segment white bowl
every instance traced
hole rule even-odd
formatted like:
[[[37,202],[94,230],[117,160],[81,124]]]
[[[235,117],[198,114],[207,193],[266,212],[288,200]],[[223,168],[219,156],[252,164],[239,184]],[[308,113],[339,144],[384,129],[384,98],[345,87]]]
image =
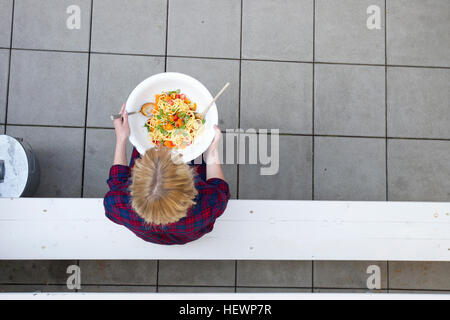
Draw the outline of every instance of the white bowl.
[[[202,112],[213,99],[212,95],[204,85],[194,78],[184,74],[171,72],[154,75],[141,82],[131,93],[128,98],[126,104],[126,108],[127,112],[139,111],[144,103],[155,101],[155,95],[166,91],[170,91],[179,89],[193,102],[197,102],[197,112]],[[197,137],[192,144],[184,149],[176,149],[182,156],[183,162],[188,162],[195,159],[207,150],[215,135],[214,126],[218,124],[218,114],[216,105],[214,104],[205,117],[204,129],[201,135]],[[139,113],[129,116],[130,134],[129,140],[136,148],[142,156],[149,149],[156,146],[148,139],[148,132],[144,125],[148,118]]]

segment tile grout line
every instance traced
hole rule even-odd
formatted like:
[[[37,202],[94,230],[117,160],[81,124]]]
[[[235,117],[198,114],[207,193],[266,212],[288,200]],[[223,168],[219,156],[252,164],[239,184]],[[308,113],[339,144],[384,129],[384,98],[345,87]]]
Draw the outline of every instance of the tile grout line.
[[[312,155],[311,153],[312,161],[312,200],[316,199],[315,198],[315,185],[314,181],[315,177],[314,175],[315,167],[315,136],[314,138],[315,130],[315,44],[316,32],[315,27],[316,19],[315,21],[316,6],[316,2],[317,1],[313,0],[313,22],[312,26],[313,32],[312,36],[313,44],[312,50],[313,55],[312,60],[313,60],[312,67],[312,136]],[[314,259],[311,262],[311,292],[314,292]]]
[[[385,49],[385,134],[386,138],[385,143],[385,167],[386,173],[385,171],[386,194],[386,201],[390,200],[389,199],[388,178],[388,123],[388,69],[387,65],[388,61],[387,56],[387,0],[384,0],[384,21],[385,25],[384,29],[385,33],[384,35]],[[390,287],[389,280],[390,276],[389,269],[389,261],[386,261],[387,285],[386,283],[388,294]]]
[[[238,128],[240,128],[241,122],[241,93],[242,79],[241,81],[242,73],[242,61],[243,39],[243,6],[244,4],[242,0],[240,2],[240,47],[239,62],[239,66],[238,99]],[[239,186],[240,182],[239,178],[240,174],[240,168],[239,161],[237,161],[236,170],[236,198],[239,199]],[[239,261],[235,260],[235,272],[234,292],[237,293],[237,282],[238,262]],[[238,151],[239,154],[239,148]]]
[[[388,78],[387,57],[387,0],[384,1],[385,6],[384,15],[385,29],[384,27],[385,35],[385,71],[385,138],[386,136],[385,145],[385,172],[386,194],[385,197],[387,202],[389,199],[388,190],[389,192],[388,185],[388,81],[387,76]]]
[[[265,62],[271,62],[306,64],[342,65],[353,66],[383,67],[408,68],[440,69],[449,70],[450,66],[413,65],[385,64],[356,63],[346,62],[317,61],[303,61],[287,60],[267,59],[245,58],[239,59],[237,58],[221,57],[193,56],[173,55],[166,54],[168,58],[180,58],[197,59],[220,60],[242,61]],[[87,51],[77,51],[48,49],[28,48],[14,48],[16,47],[6,48],[0,47],[0,49],[8,49],[20,51],[52,52],[67,53],[90,53]],[[109,52],[90,51],[91,54],[108,55],[122,55],[131,56],[154,57],[167,57],[163,54],[149,54],[131,53]]]
[[[371,290],[364,287],[359,287],[341,288],[335,287],[321,286],[314,289],[328,289],[361,290],[365,290],[369,292],[380,290],[388,290],[411,291],[443,292],[448,292],[448,289],[428,289],[406,288],[394,288],[382,287],[381,289]],[[110,283],[88,283],[82,285],[86,287],[93,286],[118,287],[154,287],[154,285],[148,284],[139,284],[131,283],[133,284],[121,283],[114,284]],[[204,288],[232,288],[235,286],[219,285],[202,285],[194,284],[190,285],[180,284],[164,284],[159,287],[179,287],[183,288],[187,287]],[[280,286],[246,285],[241,285],[237,288],[244,288],[267,289],[265,288],[274,289],[311,289],[311,287],[298,287]],[[0,283],[0,285],[5,286],[40,286],[44,287],[49,286],[63,286],[66,284],[64,283]]]
[[[235,274],[234,289],[235,294],[237,291],[237,280],[238,266],[238,262],[239,261],[235,260]]]
[[[164,72],[167,72],[167,67],[168,57],[167,52],[168,54],[168,42],[169,22],[169,0],[167,0],[166,5],[166,25],[165,44],[165,49],[164,62],[165,60],[164,67]],[[160,285],[159,284],[159,274],[160,264],[160,260],[156,260],[156,288],[155,290],[158,294]]]
[[[87,77],[86,94],[85,113],[84,130],[83,153],[82,157],[83,161],[82,161],[81,184],[81,198],[85,197],[84,196],[84,185],[85,165],[86,160],[85,158],[86,152],[87,130],[88,109],[89,97],[90,75],[91,46],[92,42],[92,35],[93,17],[93,13],[94,7],[93,0],[91,0],[90,20],[89,43],[88,59],[87,64]]]
[[[164,71],[167,72],[167,65],[168,55],[167,57],[168,49],[168,34],[169,24],[168,26],[169,20],[169,0],[167,0],[166,9],[166,26],[165,43],[165,56],[164,54],[165,62]]]
[[[13,34],[15,9],[15,0],[13,0],[12,4],[11,19],[11,29],[10,40],[9,57],[8,68],[7,85],[6,96],[5,107],[5,111],[4,128],[3,130],[5,135],[7,131],[8,112],[9,102],[10,81],[11,75],[12,53]]]
[[[389,265],[389,261],[385,261],[387,262],[387,285],[386,283],[387,290],[390,290],[390,274]]]
[[[331,134],[316,134],[290,133],[279,133],[280,136],[306,137],[317,137],[338,138],[361,139],[386,139],[386,136],[363,136],[353,135]],[[53,125],[37,124],[27,124],[11,123],[7,126],[28,127],[55,128],[63,128],[84,129],[84,126]],[[426,141],[435,141],[450,142],[450,138],[438,138],[416,137],[387,136],[387,140],[403,140]],[[113,127],[87,126],[86,129],[101,130],[114,130]],[[226,133],[227,131],[221,130],[222,133]],[[4,123],[0,123],[0,125],[5,125]],[[258,132],[250,134],[259,134]]]
[[[450,66],[434,66],[414,65],[382,64],[358,63],[322,61],[314,61],[315,64],[335,65],[358,66],[378,67],[407,68],[441,69],[448,70]],[[241,61],[266,62],[272,62],[306,64],[312,64],[312,61],[277,60],[275,59],[264,59],[242,58],[243,59],[224,57],[191,56],[175,55],[169,55],[168,53],[167,58],[181,58],[196,59],[219,60]],[[61,50],[49,49],[27,48],[8,48],[0,47],[0,49],[8,49],[20,51],[52,52],[65,53],[90,53],[87,51],[77,51]],[[167,56],[163,54],[148,54],[130,53],[108,52],[90,51],[91,54],[106,55],[121,55],[130,56],[153,57],[159,57],[163,58]]]
[[[315,289],[324,290],[337,290],[342,289],[351,293],[352,291],[356,293],[362,290],[368,293],[380,293],[377,291],[387,291],[387,293],[393,293],[390,291],[401,291],[424,292],[425,294],[440,293],[448,293],[450,290],[442,289],[428,289],[406,288],[394,288],[390,289],[386,288],[372,290],[362,287],[358,288],[354,287],[350,288],[322,287],[318,287]],[[40,286],[44,288],[50,286],[64,286],[64,284],[58,283],[43,284],[41,283],[5,283],[0,285],[7,287],[18,286]],[[228,288],[232,289],[234,286],[213,285],[215,286],[205,285],[161,285],[161,287],[166,288],[174,287],[187,288],[193,287],[196,288],[222,288],[226,289]],[[310,287],[283,287],[261,286],[246,286],[244,285],[237,288],[252,289],[287,289],[285,292],[293,289],[310,290]],[[105,286],[103,287],[154,287],[154,285],[119,284],[85,284],[81,287]],[[36,290],[39,292],[57,292],[55,291],[42,291]],[[84,292],[83,289],[76,291],[79,292]],[[11,293],[15,291],[7,291]]]
[[[240,44],[239,67],[238,100],[238,128],[240,128],[241,122],[241,95],[242,79],[241,81],[242,73],[242,59],[243,37],[243,0],[241,0],[240,5]],[[237,172],[235,173],[237,174],[236,181],[237,181],[236,188],[236,198],[239,199],[239,181],[240,169],[239,162],[236,167]]]
[[[312,67],[312,150],[311,148],[312,154],[311,153],[312,160],[312,187],[311,192],[313,201],[315,198],[315,185],[314,181],[315,177],[314,178],[315,164],[315,136],[314,138],[315,130],[315,0],[313,0],[313,24],[312,29],[313,33],[312,35],[313,39],[313,44],[312,51],[313,55],[312,60],[313,60]]]
[[[156,274],[156,290],[157,294],[159,291],[159,268],[160,260],[155,261],[157,262],[156,269],[157,267]]]

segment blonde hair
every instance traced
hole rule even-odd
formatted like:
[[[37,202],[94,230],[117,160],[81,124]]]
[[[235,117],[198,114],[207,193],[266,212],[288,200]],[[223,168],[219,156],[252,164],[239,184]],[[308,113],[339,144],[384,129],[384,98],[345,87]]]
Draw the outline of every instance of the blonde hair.
[[[194,175],[193,170],[179,159],[174,159],[172,154],[167,147],[162,147],[157,149],[153,148],[147,151],[141,159],[137,159],[132,171],[132,182],[130,188],[132,200],[132,206],[138,215],[144,219],[147,223],[164,225],[176,222],[185,217],[188,209],[195,204],[194,198],[197,194],[194,182]]]

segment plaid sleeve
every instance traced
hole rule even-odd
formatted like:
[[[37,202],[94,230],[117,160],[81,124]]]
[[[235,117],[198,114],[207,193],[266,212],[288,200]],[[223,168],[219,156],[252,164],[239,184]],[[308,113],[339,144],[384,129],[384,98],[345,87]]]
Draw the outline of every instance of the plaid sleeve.
[[[230,199],[230,194],[229,187],[228,183],[221,179],[217,178],[211,178],[205,182],[215,189],[216,196],[209,198],[209,205],[214,211],[215,219],[221,216],[225,210],[229,199]]]
[[[128,187],[128,182],[130,175],[131,171],[130,167],[122,165],[113,165],[110,169],[109,176],[109,180],[108,178],[107,183],[111,191],[121,190],[129,188]]]
[[[129,215],[127,205],[130,200],[130,196],[128,188],[130,173],[130,167],[122,165],[115,165],[111,167],[109,177],[107,183],[110,189],[104,197],[104,203],[105,213],[108,218],[117,224],[126,225],[129,223]]]

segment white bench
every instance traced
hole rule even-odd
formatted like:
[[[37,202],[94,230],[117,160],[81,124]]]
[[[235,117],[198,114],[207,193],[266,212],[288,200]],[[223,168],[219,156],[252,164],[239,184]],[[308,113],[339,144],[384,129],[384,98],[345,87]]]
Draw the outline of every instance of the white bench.
[[[365,202],[231,200],[226,211],[217,221],[213,231],[196,241],[180,246],[165,246],[144,242],[124,227],[115,224],[104,217],[103,199],[2,198],[0,202],[0,259],[175,259],[204,260],[217,259],[248,260],[252,259],[265,260],[385,260],[450,261],[450,203],[388,202]]]

